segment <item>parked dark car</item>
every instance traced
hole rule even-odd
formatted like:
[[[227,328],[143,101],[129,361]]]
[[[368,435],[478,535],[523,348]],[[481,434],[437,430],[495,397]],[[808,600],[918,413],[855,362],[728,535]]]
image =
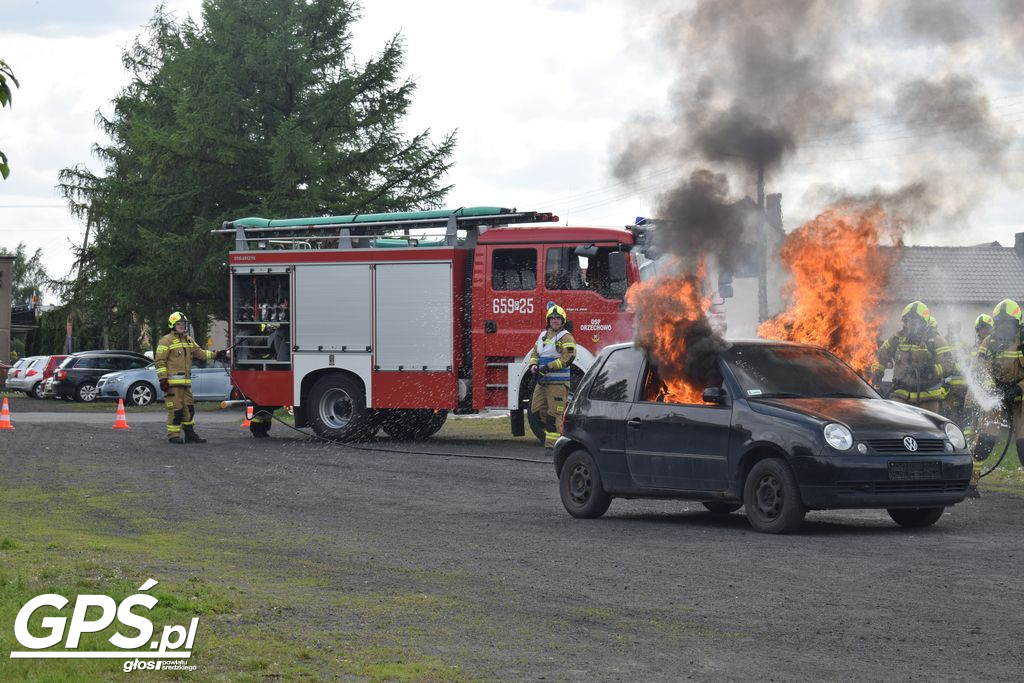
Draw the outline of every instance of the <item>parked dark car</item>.
[[[677,498],[701,501],[712,513],[728,514],[743,507],[753,528],[770,534],[798,529],[807,511],[840,508],[884,508],[900,526],[918,528],[933,525],[948,507],[965,499],[973,462],[962,431],[947,419],[919,408],[884,400],[846,364],[820,347],[780,342],[735,342],[718,355],[701,404],[670,403],[657,372],[641,350],[629,344],[606,347],[585,376],[566,409],[563,437],[555,444],[554,459],[563,504],[573,517],[601,517],[615,497]]]
[[[106,350],[81,352],[73,354],[64,360],[54,375],[55,379],[52,386],[54,398],[70,398],[82,402],[93,402],[97,397],[97,382],[102,375],[116,371],[147,367],[152,361],[142,354],[129,351]]]

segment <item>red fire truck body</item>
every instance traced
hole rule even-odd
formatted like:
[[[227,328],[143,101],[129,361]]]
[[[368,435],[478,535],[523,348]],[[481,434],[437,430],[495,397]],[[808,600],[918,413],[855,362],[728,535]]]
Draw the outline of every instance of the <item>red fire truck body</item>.
[[[627,286],[639,278],[637,255],[630,254],[639,233],[626,229],[544,226],[512,227],[515,222],[558,221],[553,215],[487,208],[275,221],[248,219],[226,223],[221,233],[235,235],[236,247],[229,256],[233,382],[249,400],[262,409],[294,405],[297,426],[311,425],[318,434],[339,438],[364,436],[382,427],[393,435],[425,437],[440,427],[447,413],[471,413],[494,407],[513,411],[513,432],[521,434],[531,386],[525,360],[545,324],[547,304],[554,302],[566,309],[578,346],[573,377],[582,376],[603,346],[632,338],[632,317],[622,302]],[[426,235],[394,235],[398,230],[444,228],[444,239],[432,240]]]

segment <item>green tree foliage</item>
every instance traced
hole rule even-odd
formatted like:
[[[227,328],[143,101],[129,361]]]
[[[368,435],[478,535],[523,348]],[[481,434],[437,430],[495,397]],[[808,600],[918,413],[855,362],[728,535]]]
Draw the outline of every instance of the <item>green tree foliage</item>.
[[[206,0],[200,24],[177,20],[159,7],[147,29],[122,56],[131,80],[114,101],[113,115],[98,120],[111,142],[94,150],[105,165],[105,175],[94,174],[82,165],[62,170],[59,185],[72,208],[96,235],[79,255],[81,280],[66,283],[65,300],[81,301],[87,295],[95,312],[115,306],[135,311],[160,331],[170,310],[183,310],[201,328],[206,316],[226,314],[226,243],[208,234],[223,221],[250,215],[279,217],[436,208],[451,187],[442,183],[455,142],[453,132],[432,143],[429,130],[406,137],[401,129],[415,86],[401,77],[404,56],[399,36],[390,39],[379,53],[361,65],[352,54],[351,26],[358,18],[358,5],[350,0]]]
[[[10,66],[4,61],[0,59],[0,108],[12,103],[12,91],[8,82],[12,83],[16,88],[20,86]],[[0,152],[0,174],[5,180],[9,175],[10,171],[7,157],[1,149]]]
[[[13,305],[21,305],[29,303],[33,294],[38,294],[38,303],[43,303],[43,289],[50,284],[50,278],[42,262],[42,249],[38,249],[30,256],[24,243],[19,243],[13,253],[0,247],[0,254],[16,257],[12,267],[12,284],[11,289]]]

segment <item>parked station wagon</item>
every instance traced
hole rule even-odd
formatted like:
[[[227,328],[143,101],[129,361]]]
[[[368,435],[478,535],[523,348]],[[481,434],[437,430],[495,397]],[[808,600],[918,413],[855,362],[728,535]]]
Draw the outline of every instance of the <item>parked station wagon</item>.
[[[772,534],[797,530],[808,511],[842,508],[881,508],[899,525],[916,529],[936,523],[946,508],[965,499],[973,462],[961,429],[944,417],[918,408],[882,399],[854,370],[826,350],[815,346],[759,340],[733,343],[718,355],[712,382],[703,389],[703,404],[670,403],[656,369],[641,350],[631,344],[607,346],[580,384],[566,410],[563,437],[555,444],[554,461],[564,507],[575,517],[600,517],[616,497],[674,498],[701,501],[709,511],[726,515],[743,507],[754,529]]]

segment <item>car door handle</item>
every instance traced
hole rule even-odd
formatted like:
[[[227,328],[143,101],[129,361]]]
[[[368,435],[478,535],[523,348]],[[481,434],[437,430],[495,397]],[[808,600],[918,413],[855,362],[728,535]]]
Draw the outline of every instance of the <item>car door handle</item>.
[[[632,427],[639,427],[642,423],[642,419],[635,417],[627,421],[627,426]]]

